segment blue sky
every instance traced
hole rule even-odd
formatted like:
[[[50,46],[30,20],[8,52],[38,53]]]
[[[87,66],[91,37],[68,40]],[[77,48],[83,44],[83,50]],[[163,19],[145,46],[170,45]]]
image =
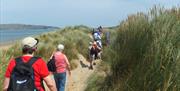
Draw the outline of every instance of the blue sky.
[[[0,0],[0,24],[9,23],[27,24],[46,25],[57,26],[62,27],[66,26],[79,25],[83,24],[84,25],[91,26],[95,27],[100,25],[105,26],[113,26],[118,25],[121,21],[126,19],[129,14],[134,14],[137,12],[148,12],[150,8],[151,8],[155,5],[160,5],[165,7],[166,8],[170,8],[174,6],[179,7],[180,7],[180,1],[178,0]]]

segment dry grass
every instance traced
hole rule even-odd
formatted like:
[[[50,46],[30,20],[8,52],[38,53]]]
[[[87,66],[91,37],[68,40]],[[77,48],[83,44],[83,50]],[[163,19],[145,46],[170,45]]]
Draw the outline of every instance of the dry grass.
[[[110,48],[104,51],[105,56],[104,61],[110,64],[111,68],[111,72],[107,76],[103,82],[95,80],[90,83],[87,91],[180,91],[180,45],[180,8],[174,8],[170,10],[166,10],[161,8],[156,7],[151,10],[149,14],[138,13],[134,15],[129,16],[128,19],[120,24],[117,32],[117,36]],[[91,84],[95,83],[102,83],[95,86]],[[96,78],[91,78],[94,79]]]

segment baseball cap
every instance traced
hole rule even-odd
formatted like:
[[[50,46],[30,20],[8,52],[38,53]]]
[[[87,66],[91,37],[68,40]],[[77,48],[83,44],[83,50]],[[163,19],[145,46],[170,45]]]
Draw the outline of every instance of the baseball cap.
[[[31,47],[33,47],[37,45],[39,41],[37,38],[29,37],[27,37],[23,39],[22,42],[22,46],[26,46],[24,45]]]

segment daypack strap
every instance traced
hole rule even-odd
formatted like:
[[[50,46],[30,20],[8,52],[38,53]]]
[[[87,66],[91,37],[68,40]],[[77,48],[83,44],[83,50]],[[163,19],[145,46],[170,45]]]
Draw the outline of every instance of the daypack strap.
[[[31,60],[28,61],[28,64],[32,66],[35,61],[41,57],[33,57],[29,59]],[[24,63],[23,62],[22,57],[17,57],[16,59],[15,57],[16,64]]]
[[[33,57],[29,60],[28,64],[32,66],[35,61],[41,57]]]
[[[15,57],[16,64],[24,63],[23,62],[21,57],[17,57],[16,59]]]

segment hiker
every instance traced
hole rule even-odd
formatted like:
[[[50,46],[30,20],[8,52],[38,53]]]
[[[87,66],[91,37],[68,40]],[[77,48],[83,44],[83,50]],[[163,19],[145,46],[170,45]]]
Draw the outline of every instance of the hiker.
[[[63,52],[64,48],[64,45],[63,44],[59,44],[57,47],[57,51],[53,53],[54,54],[50,57],[53,57],[53,55],[55,60],[56,72],[54,74],[54,78],[56,83],[57,91],[63,91],[65,90],[66,76],[66,71],[68,71],[69,75],[71,75],[70,68],[70,64],[66,56]]]
[[[101,39],[103,38],[101,38],[103,34],[103,30],[101,26],[100,25],[97,29],[93,29],[93,36],[92,34],[94,41],[96,41],[98,46],[101,48],[102,48],[102,43]]]
[[[98,30],[100,33],[101,35],[103,31],[103,30],[102,26],[100,26],[99,25]]]
[[[5,76],[5,78],[3,86],[3,91],[45,91],[42,80],[43,81],[44,80],[50,90],[51,91],[57,91],[56,87],[55,82],[51,77],[46,64],[42,58],[40,57],[36,57],[35,58],[34,53],[37,49],[37,45],[39,41],[38,39],[31,37],[27,37],[22,40],[22,51],[23,55],[14,59],[11,59],[6,71]]]
[[[94,35],[95,31],[94,27],[91,34]]]
[[[100,31],[99,33],[98,29],[94,29],[93,35],[92,35],[94,40],[97,41],[97,40],[101,40]]]
[[[101,51],[101,48],[97,46],[97,45],[96,41],[94,41],[91,47],[90,49],[89,47],[90,51],[90,56],[89,54],[90,60],[90,69],[93,69],[92,65],[94,60],[98,59],[98,55]]]
[[[93,59],[94,61],[94,58],[95,54],[94,56],[95,52],[96,51],[92,50],[93,43],[91,42],[89,42],[88,53],[90,65],[90,67],[88,68],[93,69],[92,64]]]
[[[92,44],[94,43],[90,42],[89,43],[88,51],[89,57],[90,60],[91,56],[91,54],[90,56],[91,52]]]
[[[93,46],[96,50],[95,59],[101,59],[101,57],[102,47],[98,45],[101,43],[98,43],[98,41],[95,41],[93,45]],[[101,45],[102,45],[103,44],[101,44]]]

